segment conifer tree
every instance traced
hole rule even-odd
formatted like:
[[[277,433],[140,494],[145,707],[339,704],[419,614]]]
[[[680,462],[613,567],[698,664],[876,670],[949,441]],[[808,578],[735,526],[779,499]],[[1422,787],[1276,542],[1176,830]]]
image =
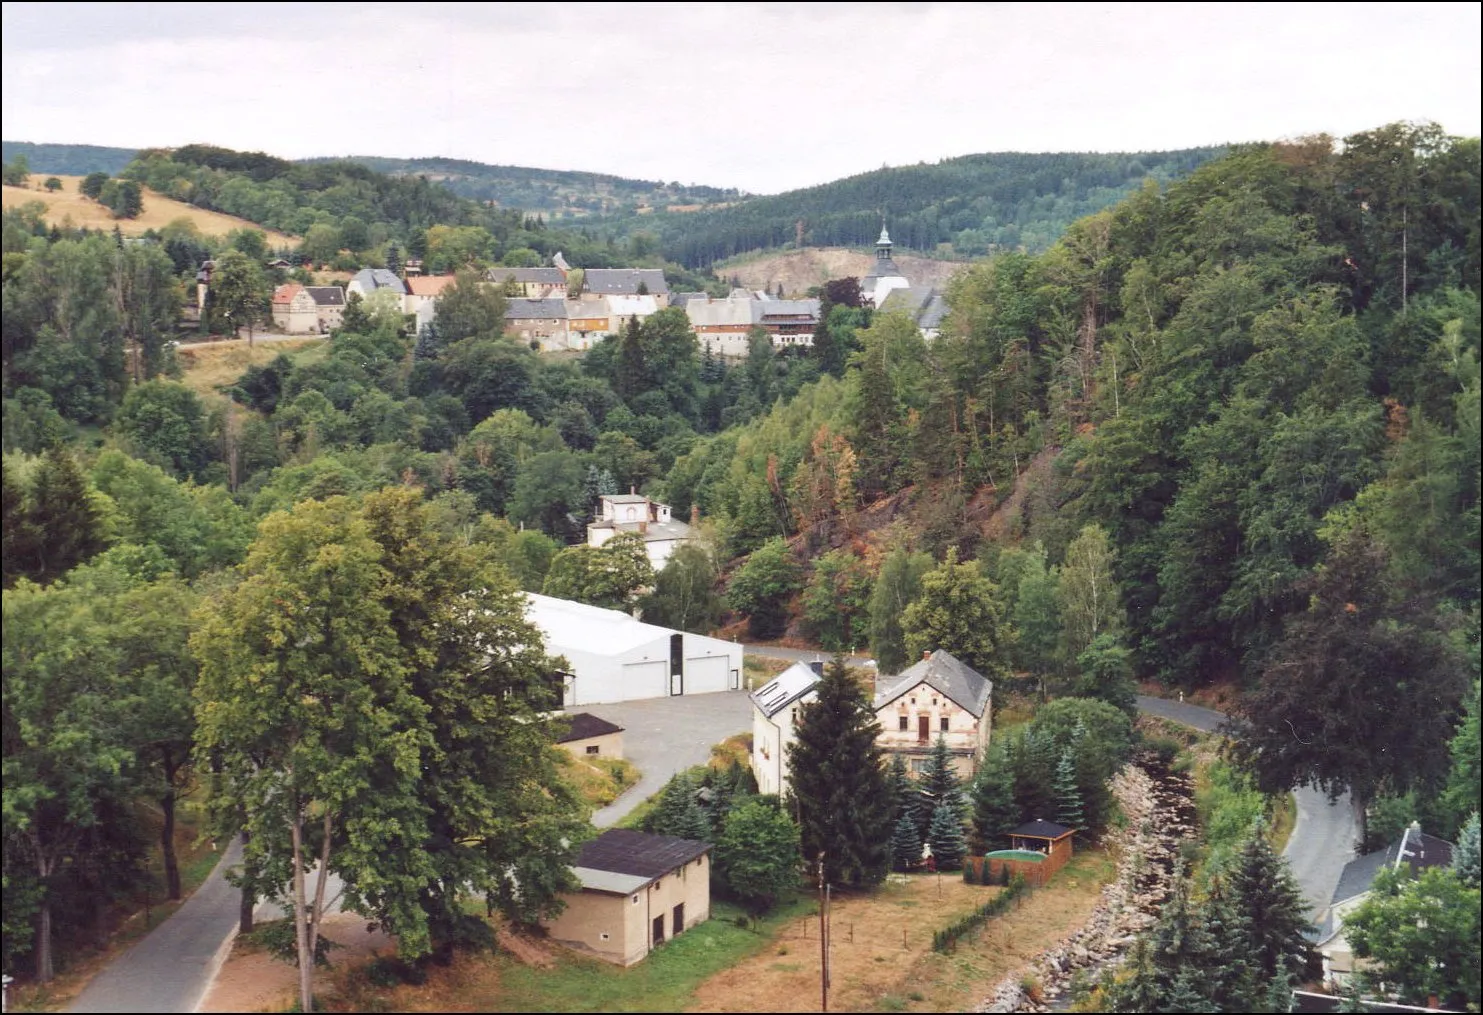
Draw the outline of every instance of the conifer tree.
[[[1061,754],[1056,770],[1054,789],[1057,819],[1060,824],[1072,829],[1082,829],[1086,826],[1083,804],[1078,784],[1076,766],[1071,750],[1067,748]]]
[[[905,872],[915,868],[922,860],[922,843],[913,813],[905,812],[897,820],[891,842],[891,849],[893,866],[896,871]]]
[[[817,700],[801,706],[795,743],[790,750],[792,808],[799,817],[805,863],[813,864],[821,853],[825,854],[824,876],[829,883],[865,886],[881,882],[890,863],[891,804],[882,752],[875,740],[881,729],[860,685],[848,673],[841,659],[834,660],[817,686]]]
[[[1259,823],[1247,839],[1224,878],[1232,904],[1240,911],[1243,920],[1238,951],[1253,963],[1256,974],[1264,981],[1279,977],[1286,984],[1300,974],[1306,965],[1309,948],[1304,932],[1308,930],[1307,905],[1286,861],[1273,852]]]
[[[619,396],[626,401],[631,400],[648,388],[648,374],[638,321],[635,316],[629,322],[620,341],[614,386]]]
[[[391,243],[387,246],[385,268],[395,275],[401,276],[402,272],[402,263],[399,249],[395,243]]]
[[[1010,831],[1020,824],[1020,812],[1014,800],[1013,776],[1003,749],[995,744],[986,754],[971,789],[972,817],[976,850],[985,852],[1003,847]]]
[[[1457,844],[1453,853],[1453,869],[1462,883],[1468,887],[1475,889],[1480,888],[1480,816],[1475,811],[1459,835]]]
[[[652,834],[666,835],[701,841],[714,841],[715,836],[709,819],[696,800],[696,788],[687,774],[681,773],[672,778],[662,792],[657,806],[644,820],[644,829]]]
[[[929,827],[928,838],[935,863],[939,870],[956,870],[961,867],[963,858],[967,851],[967,846],[960,810],[951,803],[942,802],[934,809]]]
[[[47,583],[101,551],[105,544],[100,515],[92,500],[86,480],[71,453],[59,445],[51,448],[43,455],[34,475],[29,506],[26,512],[31,558],[23,567],[24,574],[41,583]]]
[[[812,354],[819,367],[820,373],[827,373],[837,377],[842,376],[845,365],[845,350],[831,330],[829,324],[829,316],[833,306],[826,297],[820,303],[817,322],[812,343]]]
[[[892,817],[893,825],[903,817],[908,817],[916,828],[916,814],[918,798],[918,792],[914,781],[909,774],[904,757],[899,754],[892,754],[887,775],[889,797],[892,802]]]
[[[929,828],[938,807],[949,806],[961,821],[965,810],[961,781],[955,769],[944,737],[940,733],[928,757],[926,769],[918,785],[917,817],[919,832],[924,840],[930,838]]]

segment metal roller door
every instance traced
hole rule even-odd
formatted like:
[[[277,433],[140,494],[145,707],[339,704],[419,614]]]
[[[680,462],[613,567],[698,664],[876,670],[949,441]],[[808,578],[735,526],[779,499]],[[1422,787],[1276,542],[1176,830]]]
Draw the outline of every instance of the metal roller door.
[[[727,690],[730,665],[728,656],[710,656],[685,659],[685,680],[684,689],[686,694],[710,693]]]
[[[644,699],[667,696],[668,691],[668,663],[663,660],[624,664],[622,674],[622,700]]]

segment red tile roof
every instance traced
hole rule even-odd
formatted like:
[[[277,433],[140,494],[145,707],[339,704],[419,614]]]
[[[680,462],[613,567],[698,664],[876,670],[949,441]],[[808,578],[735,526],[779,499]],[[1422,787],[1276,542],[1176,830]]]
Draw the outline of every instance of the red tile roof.
[[[409,290],[413,295],[431,297],[435,297],[441,295],[444,289],[455,281],[455,276],[451,275],[441,276],[423,276],[413,277],[406,280]]]
[[[304,288],[300,283],[288,283],[275,288],[271,302],[276,305],[288,305],[298,293]]]

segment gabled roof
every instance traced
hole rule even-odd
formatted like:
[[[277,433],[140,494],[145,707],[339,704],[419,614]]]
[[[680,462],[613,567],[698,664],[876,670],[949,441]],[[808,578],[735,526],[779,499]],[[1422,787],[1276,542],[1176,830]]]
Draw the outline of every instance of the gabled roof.
[[[452,275],[442,275],[440,276],[418,276],[407,279],[406,284],[408,291],[413,295],[429,297],[439,297],[447,287],[455,283],[456,277]]]
[[[304,287],[298,283],[288,283],[275,288],[272,297],[272,304],[277,305],[288,305],[293,299]]]
[[[911,286],[895,288],[888,293],[880,308],[881,312],[892,311],[906,312],[921,329],[938,329],[948,309],[941,292],[934,286]]]
[[[587,712],[580,712],[569,715],[570,724],[569,730],[558,738],[557,743],[567,743],[615,733],[623,732],[624,728]]]
[[[574,301],[568,301],[568,318],[574,320],[602,319],[605,323],[611,314],[607,297],[600,297],[595,299],[585,299]]]
[[[312,286],[305,289],[319,306],[345,306],[345,293],[343,288],[338,286]]]
[[[583,285],[585,291],[605,295],[636,295],[640,282],[644,284],[649,294],[656,295],[667,294],[669,290],[661,269],[644,269],[624,268],[608,269],[590,268],[585,270]]]
[[[385,268],[364,268],[357,272],[350,281],[359,283],[361,289],[368,292],[380,289],[390,289],[399,293],[406,293],[406,286],[396,274]]]
[[[560,298],[531,299],[519,298],[512,298],[507,300],[505,315],[506,320],[541,319],[567,319],[568,315],[566,301]]]
[[[1009,834],[1013,836],[1035,837],[1039,838],[1058,839],[1072,832],[1073,830],[1057,823],[1037,819],[1026,823],[1012,830]]]
[[[644,883],[651,882],[702,856],[712,848],[710,843],[670,836],[654,835],[627,829],[610,829],[584,845],[575,866],[591,870],[645,879]]]
[[[607,298],[611,313],[617,316],[634,316],[645,317],[656,313],[659,308],[656,298],[652,295],[612,295]]]
[[[877,711],[920,683],[926,683],[955,702],[959,706],[979,717],[984,716],[992,694],[992,682],[944,650],[937,650],[893,678],[883,676],[882,690],[876,695],[875,706]]]
[[[541,630],[548,652],[557,656],[568,650],[615,656],[634,648],[667,639],[675,632],[670,629],[642,622],[626,613],[534,593],[525,593],[528,606],[527,619]]]
[[[1422,832],[1418,824],[1414,823],[1398,839],[1383,849],[1365,854],[1345,865],[1330,904],[1337,904],[1368,892],[1381,869],[1396,866],[1398,858],[1416,871],[1430,867],[1451,866],[1453,844]]]
[[[765,717],[770,718],[811,692],[820,680],[819,675],[805,663],[797,662],[788,668],[759,690],[752,692],[750,697],[754,705]]]
[[[556,286],[565,286],[565,277],[560,269],[553,267],[512,267],[496,266],[489,269],[486,276],[491,282],[501,283],[512,280],[518,283],[544,284]]]
[[[709,298],[707,293],[703,292],[680,292],[670,294],[670,306],[684,307],[692,301],[696,300],[705,301]]]

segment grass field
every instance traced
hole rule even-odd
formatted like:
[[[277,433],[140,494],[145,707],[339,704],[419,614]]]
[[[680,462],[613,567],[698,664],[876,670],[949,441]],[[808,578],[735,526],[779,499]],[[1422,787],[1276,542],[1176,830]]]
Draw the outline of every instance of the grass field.
[[[3,206],[6,210],[39,201],[46,206],[45,219],[50,224],[61,224],[70,219],[72,226],[111,231],[116,223],[124,235],[139,235],[151,229],[159,229],[178,219],[187,219],[205,236],[223,236],[236,229],[251,228],[265,232],[270,247],[297,246],[299,239],[279,232],[265,229],[244,219],[195,207],[166,197],[148,188],[143,189],[143,211],[134,219],[116,220],[108,208],[81,195],[78,188],[82,177],[60,176],[63,188],[55,193],[44,189],[45,175],[33,174],[26,188],[3,186]]]
[[[249,365],[265,365],[282,353],[290,354],[300,365],[317,356],[326,341],[318,336],[268,341],[259,337],[252,347],[243,339],[181,345],[175,352],[183,370],[182,383],[204,397],[217,396],[217,387],[235,382]]]

